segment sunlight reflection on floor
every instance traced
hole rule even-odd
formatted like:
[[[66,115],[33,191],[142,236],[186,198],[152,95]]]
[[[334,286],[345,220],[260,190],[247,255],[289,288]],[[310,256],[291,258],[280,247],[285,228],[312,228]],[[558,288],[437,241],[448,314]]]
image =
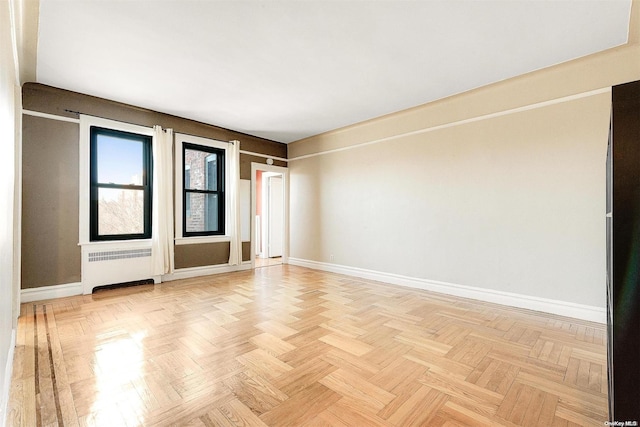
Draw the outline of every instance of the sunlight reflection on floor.
[[[144,406],[141,398],[132,382],[142,377],[144,364],[144,350],[141,342],[146,336],[146,332],[137,332],[135,334],[96,345],[95,359],[96,377],[96,398],[91,408],[91,413],[96,417],[92,421],[98,424],[110,423],[116,425],[126,420],[127,424],[132,420],[144,418]]]

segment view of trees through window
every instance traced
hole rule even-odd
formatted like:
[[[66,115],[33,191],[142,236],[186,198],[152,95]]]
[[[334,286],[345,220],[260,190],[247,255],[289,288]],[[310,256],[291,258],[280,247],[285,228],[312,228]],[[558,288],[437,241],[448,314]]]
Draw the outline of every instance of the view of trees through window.
[[[91,131],[91,226],[92,240],[109,240],[119,238],[136,238],[149,237],[150,231],[150,184],[150,137],[94,127]]]
[[[144,196],[143,191],[139,190],[109,189],[100,189],[98,199],[98,235],[105,235],[140,234],[144,233]]]

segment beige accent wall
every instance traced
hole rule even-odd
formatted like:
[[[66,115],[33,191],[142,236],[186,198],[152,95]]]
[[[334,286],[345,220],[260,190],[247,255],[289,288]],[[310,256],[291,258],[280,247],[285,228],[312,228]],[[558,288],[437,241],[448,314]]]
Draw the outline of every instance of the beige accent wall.
[[[213,265],[226,264],[229,258],[230,242],[221,242],[217,243],[211,243],[187,245],[175,245],[175,268],[179,269],[184,268],[201,267]],[[250,242],[242,242],[242,261],[250,261]]]
[[[292,162],[291,168],[291,257],[342,265],[430,280],[516,293],[604,307],[605,248],[604,219],[605,164],[610,94],[605,94],[411,137]]]
[[[629,41],[627,45],[404,111],[289,144],[291,188],[290,257],[430,280],[575,303],[605,308],[605,166],[612,85],[640,79],[639,6],[634,1]]]
[[[32,288],[76,282],[80,281],[80,249],[78,245],[78,198],[79,132],[77,124],[24,115],[23,128],[24,159],[23,204],[22,289]],[[259,153],[264,155],[283,158],[287,158],[287,145],[197,122],[103,99],[33,83],[27,83],[22,87],[23,109],[77,119],[77,112],[146,126],[159,125],[177,132],[226,141],[239,139],[241,150]],[[209,244],[179,245],[175,247],[175,266],[181,268],[222,264],[229,260],[229,243]],[[243,179],[250,178],[251,162],[266,163],[266,158],[240,154],[240,173]],[[243,242],[243,260],[249,260],[250,242]],[[277,162],[285,167],[287,162]]]
[[[64,122],[24,115],[23,120],[23,195],[22,218],[22,289],[53,285],[80,282],[81,274],[78,207],[79,199],[79,163],[78,142],[79,124]]]
[[[230,242],[221,242],[219,243],[208,243],[188,245],[176,245],[174,250],[175,252],[175,268],[179,269],[184,268],[198,267],[222,264],[226,263],[229,258]]]

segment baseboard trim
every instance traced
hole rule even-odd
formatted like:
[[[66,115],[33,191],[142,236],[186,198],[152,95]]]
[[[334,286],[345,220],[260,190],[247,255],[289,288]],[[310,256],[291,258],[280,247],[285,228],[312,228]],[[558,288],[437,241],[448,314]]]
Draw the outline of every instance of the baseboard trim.
[[[228,264],[224,264],[212,266],[195,267],[189,268],[176,269],[173,273],[164,275],[162,277],[162,282],[191,278],[195,277],[240,271],[249,270],[252,268],[251,261],[243,261],[242,264],[232,266]]]
[[[563,316],[606,324],[606,312],[603,308],[544,298],[450,283],[417,278],[347,266],[289,257],[289,264],[319,270],[341,274],[403,286],[472,299]]]
[[[7,357],[7,362],[5,368],[5,372],[4,383],[0,392],[0,426],[5,427],[8,417],[8,405],[10,394],[12,373],[13,371],[13,363],[16,340],[16,329],[12,329],[11,339]]]
[[[83,287],[81,282],[75,282],[77,283],[62,284],[60,285],[46,286],[35,288],[22,289],[20,292],[20,302],[23,303],[58,298],[81,295],[83,294]]]
[[[20,292],[20,303],[31,302],[79,295],[83,295],[83,287],[81,282],[41,287],[37,288],[22,289]],[[210,266],[187,268],[175,270],[174,273],[160,276],[153,276],[154,283],[177,280],[187,278],[238,271],[248,270],[252,269],[250,261],[243,261],[242,265],[231,266],[228,264],[223,264],[214,266]]]

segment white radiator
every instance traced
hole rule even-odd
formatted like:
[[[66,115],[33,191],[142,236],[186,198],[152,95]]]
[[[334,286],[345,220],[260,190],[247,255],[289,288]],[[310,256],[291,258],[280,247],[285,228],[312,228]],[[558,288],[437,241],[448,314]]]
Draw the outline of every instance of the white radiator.
[[[149,279],[153,278],[152,273],[151,250],[150,243],[145,242],[130,244],[119,242],[101,242],[82,245],[82,281],[84,294],[90,294],[95,287]]]

